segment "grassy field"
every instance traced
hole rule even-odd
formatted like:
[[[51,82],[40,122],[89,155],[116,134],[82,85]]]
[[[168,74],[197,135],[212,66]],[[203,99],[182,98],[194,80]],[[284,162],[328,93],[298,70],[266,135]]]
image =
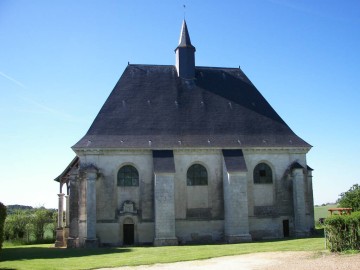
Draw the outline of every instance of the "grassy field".
[[[89,249],[59,249],[53,248],[53,244],[33,245],[12,245],[6,242],[0,255],[0,269],[92,269],[96,268],[145,265],[157,263],[163,263],[192,260],[196,260],[224,256],[245,254],[258,252],[279,251],[320,251],[325,249],[323,238],[308,238],[306,239],[291,239],[262,242],[256,242],[239,244],[215,245],[196,245],[169,247],[131,247],[111,248]],[[315,208],[315,222],[321,217],[327,217],[329,208],[337,207],[335,205],[321,206]]]
[[[314,207],[314,216],[315,222],[319,220],[319,218],[325,218],[329,216],[328,208],[335,208],[337,207],[336,203],[335,205],[330,205]]]
[[[161,247],[134,247],[110,248],[88,249],[61,249],[51,248],[52,245],[45,245],[13,246],[5,245],[0,255],[0,269],[91,269],[105,267],[109,267],[130,266],[182,261],[204,259],[222,256],[246,254],[258,252],[281,251],[317,251],[324,250],[324,242],[323,238],[308,238],[304,239],[292,239],[263,242],[257,242],[237,244],[215,245],[197,245],[183,246]]]

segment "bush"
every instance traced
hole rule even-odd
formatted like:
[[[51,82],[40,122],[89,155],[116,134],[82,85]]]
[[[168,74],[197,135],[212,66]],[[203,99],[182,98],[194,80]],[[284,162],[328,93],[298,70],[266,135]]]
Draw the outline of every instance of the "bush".
[[[4,240],[4,227],[6,216],[6,209],[5,205],[0,202],[0,250],[1,252],[3,242]]]
[[[335,215],[328,217],[325,221],[325,228],[327,245],[331,252],[335,252],[349,250],[360,250],[360,212],[355,212],[350,215]]]

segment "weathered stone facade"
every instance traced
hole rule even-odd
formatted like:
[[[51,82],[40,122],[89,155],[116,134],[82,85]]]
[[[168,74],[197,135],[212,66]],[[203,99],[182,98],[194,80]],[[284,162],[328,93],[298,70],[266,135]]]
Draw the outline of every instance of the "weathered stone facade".
[[[240,242],[255,239],[280,238],[287,236],[308,236],[314,225],[313,221],[311,179],[311,171],[307,168],[305,155],[308,149],[243,149],[245,162],[248,170],[244,172],[228,173],[221,149],[204,149],[174,150],[175,173],[154,174],[152,150],[116,151],[77,151],[80,164],[93,164],[79,169],[78,175],[72,178],[74,183],[79,183],[80,190],[70,190],[70,229],[69,241],[78,243],[68,246],[91,246],[96,244],[115,246],[124,244],[124,224],[133,224],[134,244],[144,245],[148,244],[165,245],[181,243]],[[187,186],[186,172],[192,164],[202,164],[208,171],[208,186]],[[121,187],[117,185],[117,174],[120,168],[130,164],[138,169],[139,175],[139,186]],[[253,172],[256,165],[265,162],[272,168],[273,183],[261,184],[254,183]],[[78,206],[72,199],[76,202],[78,197],[82,198]],[[284,228],[284,221],[288,221],[288,228]],[[294,164],[302,165],[294,168]],[[90,209],[96,206],[96,211]]]

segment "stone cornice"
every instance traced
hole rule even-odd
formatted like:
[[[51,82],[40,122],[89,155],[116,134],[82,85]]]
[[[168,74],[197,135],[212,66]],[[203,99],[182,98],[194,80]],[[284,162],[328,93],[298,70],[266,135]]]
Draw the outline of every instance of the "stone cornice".
[[[309,152],[310,148],[308,147],[304,147],[284,148],[275,148],[277,147],[269,148],[263,148],[255,147],[253,148],[244,148],[243,150],[244,154],[264,153],[271,154],[277,154],[277,153],[281,154],[285,153],[298,154],[305,154]]]
[[[136,154],[147,155],[152,155],[152,149],[76,149],[75,151],[78,156],[95,155],[132,155]],[[265,153],[271,154],[282,153],[300,154],[304,154],[308,153],[311,148],[309,147],[239,147],[234,149],[243,149],[244,154]],[[174,154],[179,154],[179,155],[196,153],[205,154],[219,154],[222,148],[173,148]],[[230,149],[229,147],[225,149]]]
[[[95,155],[117,155],[119,154],[126,155],[143,154],[150,155],[152,154],[152,150],[148,149],[78,149],[75,151],[78,156]]]
[[[174,149],[174,154],[186,155],[187,154],[220,154],[221,148],[209,148],[205,149],[201,148],[185,148],[181,149]]]

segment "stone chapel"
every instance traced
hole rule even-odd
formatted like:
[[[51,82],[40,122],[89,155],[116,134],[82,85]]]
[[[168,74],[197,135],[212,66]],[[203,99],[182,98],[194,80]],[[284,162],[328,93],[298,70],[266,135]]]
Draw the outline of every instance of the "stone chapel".
[[[191,42],[185,19],[182,25],[179,43],[175,50],[176,65],[153,65],[129,64],[112,91],[84,137],[72,147],[76,155],[67,168],[55,180],[60,183],[58,228],[55,246],[83,247],[135,245],[174,245],[192,243],[232,243],[264,239],[282,238],[292,236],[301,237],[308,236],[314,227],[312,169],[307,165],[306,156],[311,146],[295,134],[264,98],[240,68],[203,67],[195,65],[195,48]]]

